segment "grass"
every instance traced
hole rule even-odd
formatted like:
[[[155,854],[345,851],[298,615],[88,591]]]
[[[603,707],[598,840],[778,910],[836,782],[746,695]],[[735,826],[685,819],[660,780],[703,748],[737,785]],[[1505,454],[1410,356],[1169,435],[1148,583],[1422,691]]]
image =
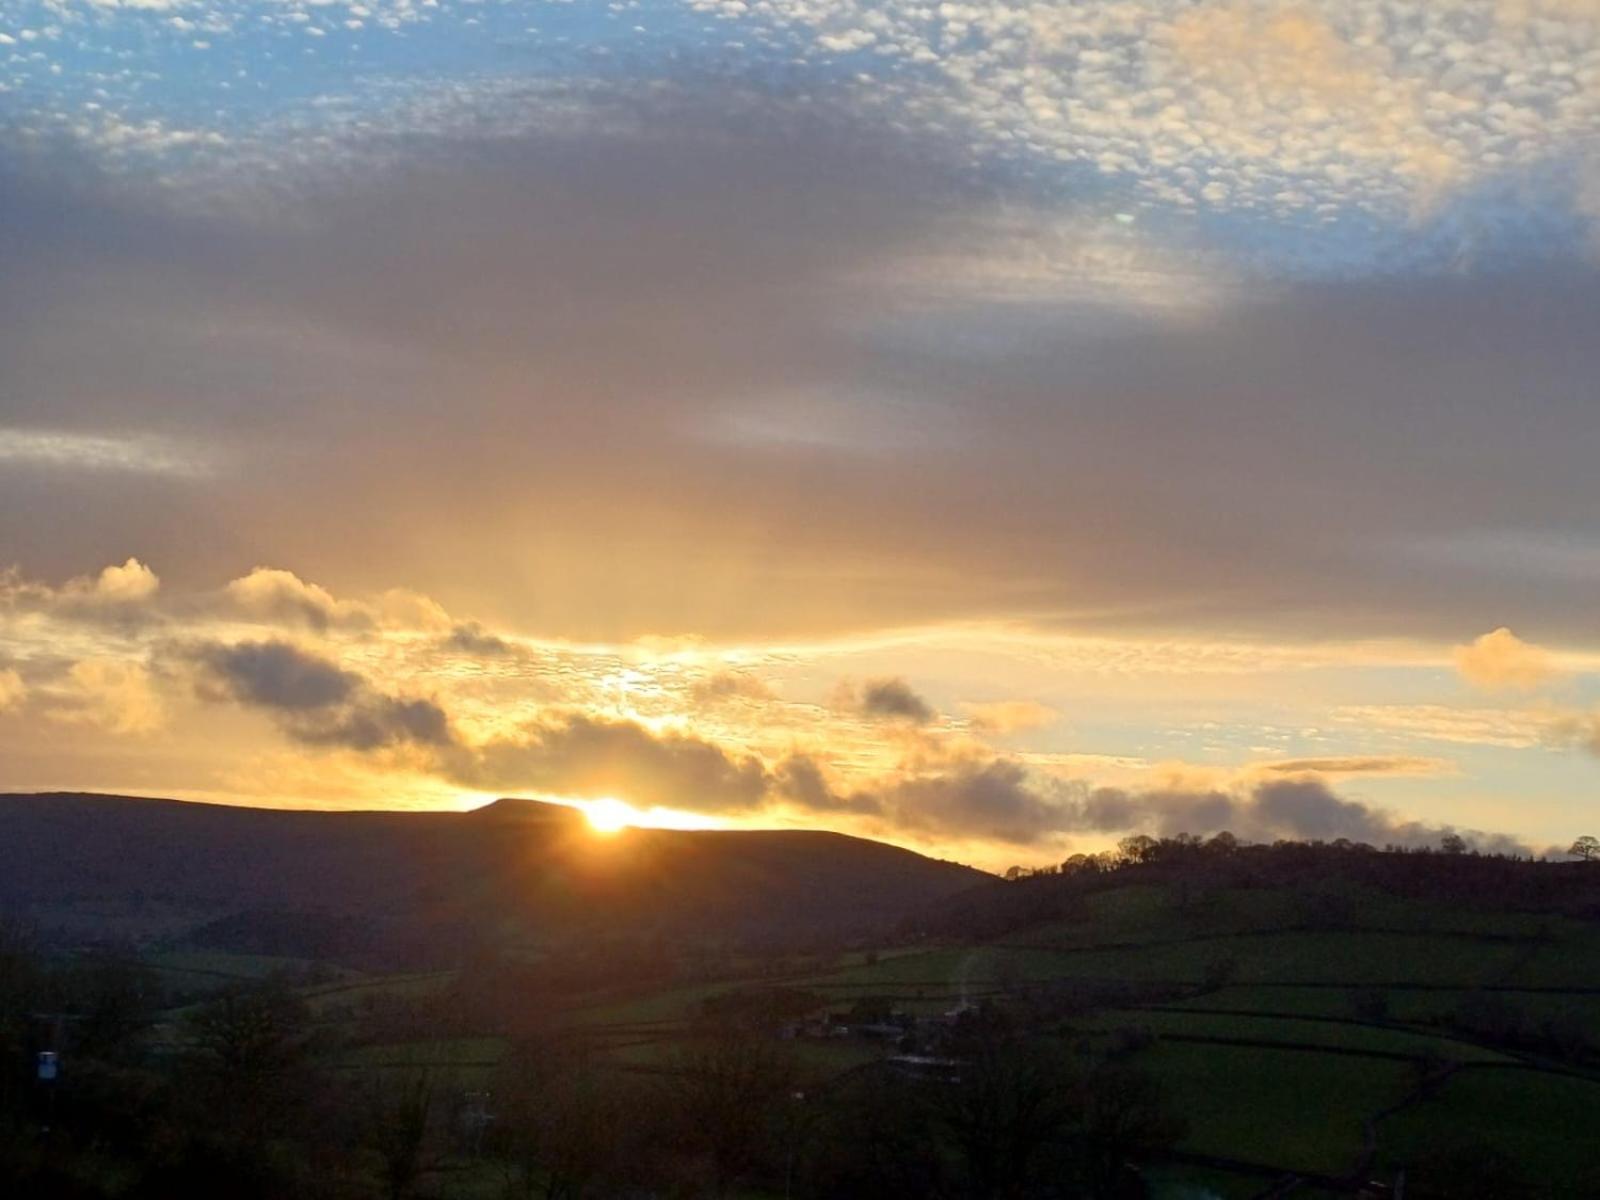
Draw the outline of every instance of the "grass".
[[[237,954],[213,951],[168,951],[149,956],[146,961],[159,970],[217,976],[241,980],[263,979],[276,974],[302,974],[313,971],[325,972],[329,985],[352,982],[362,978],[361,973],[347,968],[336,967],[303,958]]]
[[[1591,926],[1574,928],[1563,927],[1557,938],[1539,948],[1500,982],[1521,987],[1600,987],[1600,974],[1595,971],[1595,964],[1600,961],[1600,931]]]
[[[619,1001],[609,1001],[573,1010],[573,1019],[581,1025],[644,1024],[687,1021],[698,1015],[704,1000],[745,986],[741,981],[725,981],[672,987]]]
[[[499,1062],[508,1047],[503,1039],[489,1037],[430,1039],[372,1045],[355,1048],[340,1057],[341,1065],[387,1066],[402,1063],[411,1065],[440,1066],[469,1063]]]
[[[1200,982],[1215,963],[1232,962],[1234,983],[1336,982],[1356,986],[1402,981],[1469,987],[1496,979],[1512,962],[1518,948],[1512,943],[1486,943],[1422,934],[1363,933],[1356,931],[1278,933],[1187,941],[1157,946],[1075,953],[1065,973],[1081,977]]]
[[[1387,1120],[1380,1129],[1380,1158],[1394,1165],[1412,1164],[1443,1147],[1469,1143],[1494,1149],[1519,1165],[1525,1182],[1541,1195],[1593,1196],[1600,1173],[1600,1084],[1523,1069],[1463,1071],[1451,1079],[1436,1096]]]
[[[1123,1010],[1098,1014],[1090,1019],[1074,1022],[1074,1027],[1095,1030],[1142,1028],[1158,1036],[1201,1036],[1308,1044],[1336,1050],[1404,1055],[1462,1062],[1509,1062],[1514,1060],[1496,1051],[1425,1033],[1324,1020],[1200,1013],[1154,1012],[1146,1010]]]
[[[341,1008],[357,1008],[369,1000],[385,998],[414,999],[444,990],[455,980],[456,973],[452,971],[436,971],[375,977],[355,982],[316,986],[302,990],[301,995],[313,1012],[322,1015]]]
[[[1190,1126],[1182,1147],[1187,1150],[1323,1174],[1339,1174],[1353,1167],[1363,1149],[1363,1120],[1404,1096],[1414,1075],[1405,1064],[1289,1050],[1203,1046],[1159,1042],[1137,1055],[1134,1062],[1158,1075],[1175,1110],[1184,1114]]]

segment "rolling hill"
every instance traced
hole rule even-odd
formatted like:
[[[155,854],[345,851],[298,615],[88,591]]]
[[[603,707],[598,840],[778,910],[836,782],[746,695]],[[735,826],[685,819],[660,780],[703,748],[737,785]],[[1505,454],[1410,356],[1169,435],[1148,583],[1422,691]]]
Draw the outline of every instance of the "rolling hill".
[[[274,810],[103,795],[55,793],[0,795],[0,907],[60,932],[156,934],[263,952],[335,957],[381,954],[415,960],[448,957],[466,940],[549,940],[600,928],[649,936],[691,936],[778,944],[870,935],[891,929],[907,914],[990,878],[975,870],[867,840],[824,832],[631,830],[598,838],[574,809],[526,800],[503,800],[468,813]]]

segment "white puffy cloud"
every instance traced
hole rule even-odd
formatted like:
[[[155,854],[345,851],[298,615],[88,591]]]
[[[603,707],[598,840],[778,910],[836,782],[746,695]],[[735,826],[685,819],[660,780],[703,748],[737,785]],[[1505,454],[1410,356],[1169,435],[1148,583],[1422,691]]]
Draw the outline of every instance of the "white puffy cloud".
[[[1479,637],[1469,644],[1455,647],[1454,658],[1458,670],[1467,681],[1484,690],[1531,691],[1547,683],[1560,674],[1555,661],[1548,652],[1517,637],[1509,628],[1501,627]]]
[[[427,596],[405,589],[387,589],[372,600],[338,599],[324,587],[304,580],[289,570],[259,566],[224,586],[223,595],[225,609],[251,620],[267,624],[298,625],[321,632],[333,629],[360,631],[380,628],[442,633],[452,627],[451,618],[441,605]]]
[[[106,566],[85,590],[88,595],[108,603],[134,603],[148,600],[155,596],[160,586],[159,578],[152,569],[131,556],[121,565]]]

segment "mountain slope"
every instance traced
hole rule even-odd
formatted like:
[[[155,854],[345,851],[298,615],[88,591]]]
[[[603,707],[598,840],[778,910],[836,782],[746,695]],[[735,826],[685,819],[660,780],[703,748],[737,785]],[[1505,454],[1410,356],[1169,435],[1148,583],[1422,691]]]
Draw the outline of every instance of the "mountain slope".
[[[613,837],[596,836],[576,810],[532,801],[504,800],[470,813],[338,812],[271,810],[113,796],[59,793],[0,796],[0,908],[29,912],[46,925],[73,908],[93,907],[102,926],[107,910],[157,907],[191,917],[190,924],[247,930],[270,914],[316,914],[325,931],[365,929],[371,941],[428,948],[430,958],[470,933],[539,940],[603,929],[651,935],[794,941],[867,935],[891,927],[908,913],[989,878],[978,871],[867,840],[820,832],[627,830]]]

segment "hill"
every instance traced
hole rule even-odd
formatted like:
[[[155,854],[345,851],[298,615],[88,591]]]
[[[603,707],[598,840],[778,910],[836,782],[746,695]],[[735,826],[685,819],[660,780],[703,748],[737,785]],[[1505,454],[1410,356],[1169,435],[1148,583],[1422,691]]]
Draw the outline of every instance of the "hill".
[[[45,928],[90,934],[181,937],[234,950],[324,958],[381,954],[413,961],[452,957],[462,945],[484,940],[542,942],[595,930],[644,936],[692,936],[779,944],[872,935],[891,928],[909,912],[986,880],[981,872],[871,841],[822,832],[627,830],[613,837],[597,837],[573,808],[508,799],[468,813],[271,810],[116,796],[58,793],[0,796],[0,908],[29,915]]]

